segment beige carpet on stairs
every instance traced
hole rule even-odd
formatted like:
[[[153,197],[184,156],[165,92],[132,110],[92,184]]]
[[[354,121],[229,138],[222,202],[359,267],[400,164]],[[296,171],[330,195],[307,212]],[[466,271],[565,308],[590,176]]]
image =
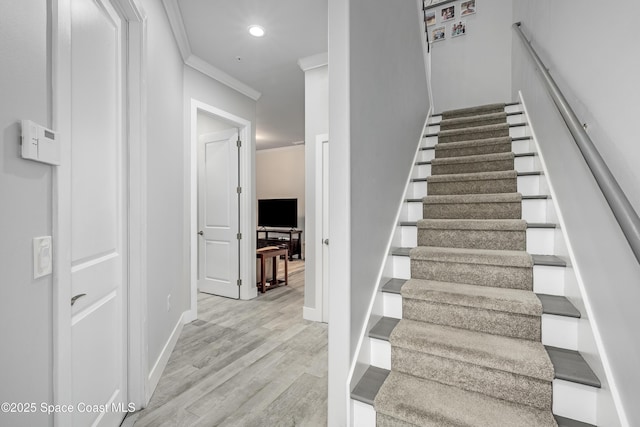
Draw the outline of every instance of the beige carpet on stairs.
[[[530,255],[526,253],[526,223],[521,220],[521,195],[517,193],[517,181],[504,103],[444,112],[428,185],[428,195],[423,201],[423,220],[418,222],[418,247],[411,250],[411,278],[402,288],[403,318],[391,334],[392,360],[391,372],[374,400],[378,427],[426,426],[505,427],[557,426],[551,411],[553,367],[541,342],[541,303],[533,292],[533,263]]]

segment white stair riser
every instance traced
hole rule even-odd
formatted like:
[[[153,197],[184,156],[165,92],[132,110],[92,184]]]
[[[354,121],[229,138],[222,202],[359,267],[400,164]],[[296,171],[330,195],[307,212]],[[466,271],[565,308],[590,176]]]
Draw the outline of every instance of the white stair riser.
[[[535,156],[525,156],[523,157],[516,157],[514,160],[514,167],[517,172],[532,172],[537,170],[536,167]]]
[[[435,157],[435,150],[431,149],[427,150],[420,150],[420,151],[417,157],[416,161],[430,161],[434,159]]]
[[[526,251],[532,254],[549,255],[554,255],[554,243],[555,229],[551,228],[528,228],[526,232]]]
[[[517,176],[517,191],[524,196],[542,195],[541,188],[541,175],[527,175],[525,176]]]
[[[561,348],[578,351],[578,333],[579,319],[570,317],[560,316],[547,314],[543,314],[542,319],[542,340],[543,344],[550,346]]]
[[[419,181],[417,182],[412,182],[410,183],[408,191],[410,195],[410,198],[419,198],[426,197],[427,195],[427,182],[425,181]]]
[[[417,243],[417,226],[401,226],[399,231],[401,238],[401,242],[400,246],[405,247],[414,247],[418,246]]]
[[[410,257],[406,256],[402,256],[392,255],[393,275],[394,278],[405,279],[409,279],[411,274],[410,267]]]
[[[509,128],[509,135],[513,138],[523,137],[527,136],[526,133],[527,126],[519,126],[517,127],[513,127]]]
[[[567,381],[555,379],[553,382],[553,413],[564,417],[591,424],[596,425],[597,419],[597,404],[599,389],[594,387],[584,385]]]
[[[412,172],[412,178],[425,178],[429,176],[431,176],[431,166],[430,164],[426,164],[424,165],[415,165]]]
[[[386,317],[401,319],[402,317],[402,298],[400,294],[391,293],[387,292],[383,292],[383,315]]]
[[[430,123],[427,127],[425,133],[427,134],[436,133],[440,131],[440,125],[438,124],[432,124]]]
[[[523,199],[522,202],[522,218],[528,222],[533,223],[543,223],[547,222],[547,218],[548,204],[551,203],[549,199]]]
[[[369,341],[371,358],[370,365],[373,366],[389,370],[391,370],[391,344],[387,341],[369,337]]]
[[[566,269],[563,267],[536,265],[534,268],[533,283],[534,281],[534,292],[538,294],[547,294],[551,295],[564,296],[565,294],[564,278]]]
[[[405,202],[407,213],[407,221],[416,221],[423,218],[423,202]]]
[[[434,148],[437,143],[438,137],[436,136],[424,136],[421,145],[422,148]]]
[[[372,406],[356,400],[351,399],[352,421],[351,427],[376,427],[376,412]]]

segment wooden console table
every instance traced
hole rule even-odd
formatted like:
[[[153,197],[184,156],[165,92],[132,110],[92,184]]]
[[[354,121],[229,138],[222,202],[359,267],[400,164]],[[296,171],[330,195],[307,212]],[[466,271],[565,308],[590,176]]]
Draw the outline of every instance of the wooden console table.
[[[260,261],[261,279],[259,286],[261,293],[265,293],[265,291],[271,289],[284,285],[288,285],[288,249],[279,247],[265,247],[257,250],[257,257]],[[267,258],[272,258],[272,279],[267,286],[266,275],[266,270],[265,266]],[[277,278],[278,262],[280,255],[284,255],[284,280]]]
[[[257,248],[260,248],[270,246],[279,246],[286,245],[288,248],[289,260],[293,260],[293,256],[297,255],[298,259],[302,259],[302,242],[301,240],[302,230],[265,229],[258,229],[256,233],[257,241]]]

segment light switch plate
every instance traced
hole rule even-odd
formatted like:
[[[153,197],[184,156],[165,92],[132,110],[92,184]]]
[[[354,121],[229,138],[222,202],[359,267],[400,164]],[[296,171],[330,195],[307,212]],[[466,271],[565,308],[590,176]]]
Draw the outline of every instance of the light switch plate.
[[[52,240],[51,236],[44,236],[40,237],[33,238],[33,265],[34,279],[36,279],[48,275],[52,273]]]

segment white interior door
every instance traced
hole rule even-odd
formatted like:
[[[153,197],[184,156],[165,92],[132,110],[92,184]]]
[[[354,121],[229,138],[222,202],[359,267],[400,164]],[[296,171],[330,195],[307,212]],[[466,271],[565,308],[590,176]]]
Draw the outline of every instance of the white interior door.
[[[71,294],[74,298],[71,313],[71,389],[75,410],[72,416],[74,426],[117,426],[123,418],[127,400],[126,330],[127,250],[128,221],[127,210],[128,184],[124,118],[125,54],[124,44],[126,35],[124,22],[108,0],[71,0],[71,127],[70,204],[68,212],[71,216]]]
[[[329,195],[329,145],[328,141],[323,141],[322,144],[322,241],[323,239],[322,251],[322,322],[328,322],[329,302],[329,287],[328,283],[329,279]]]
[[[209,134],[198,145],[198,222],[199,226],[198,287],[199,291],[232,298],[239,298],[239,288],[238,284],[240,265],[238,233],[239,233],[239,195],[237,191],[239,180],[239,150],[237,146],[238,134],[236,129]]]

